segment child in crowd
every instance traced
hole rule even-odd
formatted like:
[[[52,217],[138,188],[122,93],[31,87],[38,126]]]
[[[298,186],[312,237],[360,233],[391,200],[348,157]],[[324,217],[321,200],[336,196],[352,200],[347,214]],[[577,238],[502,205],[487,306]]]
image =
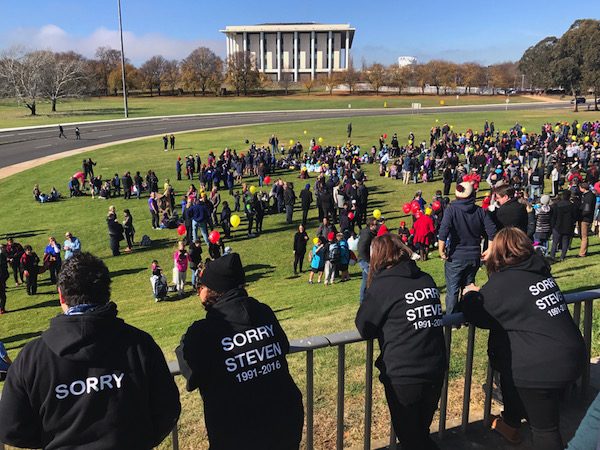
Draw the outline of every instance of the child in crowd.
[[[314,275],[317,273],[318,277],[317,283],[321,283],[321,281],[325,264],[325,260],[326,242],[325,238],[321,237],[321,239],[315,237],[315,242],[313,248],[309,254],[309,258],[311,265],[311,271],[309,277],[309,284],[313,284]]]
[[[240,212],[240,204],[241,196],[239,191],[236,191],[234,195],[234,212]]]
[[[150,280],[153,292],[154,297],[156,302],[162,301],[166,299],[168,290],[167,280],[157,260],[153,260],[151,266],[152,276],[151,274]]]
[[[173,282],[178,293],[180,297],[183,297],[185,284],[189,261],[190,260],[188,252],[185,248],[185,244],[183,241],[179,241],[177,250],[174,254],[173,258],[174,262],[173,275]]]

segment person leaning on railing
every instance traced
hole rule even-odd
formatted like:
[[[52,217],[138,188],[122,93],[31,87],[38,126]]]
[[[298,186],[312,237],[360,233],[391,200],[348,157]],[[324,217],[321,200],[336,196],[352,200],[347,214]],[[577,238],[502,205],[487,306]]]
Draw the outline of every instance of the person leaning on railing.
[[[372,240],[370,266],[364,301],[358,310],[355,322],[360,335],[365,339],[378,338],[381,353],[376,362],[384,388],[395,432],[404,450],[431,450],[439,448],[431,439],[429,429],[438,404],[447,363],[442,325],[442,309],[439,290],[431,276],[420,270],[411,258],[412,253],[402,242],[399,235],[384,234]]]
[[[285,355],[289,352],[289,341],[270,307],[249,296],[244,288],[245,275],[239,255],[233,252],[208,263],[197,279],[198,296],[207,311],[206,318],[195,322],[190,326],[176,350],[177,357],[182,375],[187,379],[187,391],[199,390],[203,400],[205,422],[211,450],[298,450],[300,444],[304,419],[301,393],[290,375]]]
[[[521,441],[519,430],[522,419],[527,419],[532,429],[534,449],[559,450],[564,448],[559,429],[559,401],[565,388],[579,378],[586,363],[586,351],[583,339],[571,316],[563,295],[551,274],[550,267],[544,258],[535,252],[531,242],[524,232],[514,227],[507,227],[497,233],[485,262],[489,277],[488,282],[480,288],[472,284],[464,288],[464,297],[459,307],[464,313],[468,321],[481,328],[489,329],[488,352],[492,366],[499,373],[504,409],[502,415],[493,419],[491,426],[513,445]]]

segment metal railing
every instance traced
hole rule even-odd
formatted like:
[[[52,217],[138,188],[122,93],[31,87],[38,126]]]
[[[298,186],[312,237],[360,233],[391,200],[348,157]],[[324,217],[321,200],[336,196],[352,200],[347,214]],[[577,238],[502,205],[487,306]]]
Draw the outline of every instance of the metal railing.
[[[337,347],[337,390],[336,413],[336,449],[341,450],[344,445],[344,409],[346,346],[365,341],[355,329],[349,331],[321,336],[314,336],[290,341],[290,353],[306,353],[306,375],[305,408],[306,432],[304,440],[307,450],[313,450],[314,446],[314,350]],[[593,309],[593,301],[600,298],[600,288],[565,295],[566,302],[573,305],[573,317],[577,326],[581,324],[582,304],[584,304],[583,321],[583,335],[589,360],[591,356]],[[365,373],[364,426],[363,446],[364,450],[371,450],[371,444],[374,340],[366,340]],[[476,330],[475,326],[469,325],[468,330],[463,389],[463,401],[461,417],[461,432],[468,430]],[[452,327],[466,324],[462,313],[444,315],[443,320],[446,349],[449,362],[451,354]],[[442,439],[446,430],[447,420],[448,390],[449,374],[446,370],[441,397],[438,430],[438,437]],[[488,361],[485,390],[484,411],[484,424],[489,427],[492,401],[493,371]],[[584,394],[588,389],[590,378],[590,367],[588,363],[581,379],[581,390]],[[177,424],[172,432],[172,449],[179,450],[179,440]],[[397,449],[397,440],[390,423],[389,449]],[[171,361],[169,366],[174,377],[180,375],[178,361]]]

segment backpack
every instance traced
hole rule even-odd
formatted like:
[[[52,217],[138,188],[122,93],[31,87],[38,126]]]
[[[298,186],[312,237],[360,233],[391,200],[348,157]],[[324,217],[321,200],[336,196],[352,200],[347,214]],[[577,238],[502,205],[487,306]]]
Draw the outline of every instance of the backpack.
[[[155,298],[162,299],[166,297],[167,295],[168,290],[168,286],[167,281],[165,276],[161,274],[162,275],[158,276],[155,282],[154,289],[154,294]]]
[[[140,245],[144,247],[148,247],[152,245],[152,242],[149,236],[147,235],[143,235],[140,242]]]
[[[341,254],[339,244],[335,243],[337,244],[329,245],[328,254],[328,258],[332,263],[336,263],[339,262]]]

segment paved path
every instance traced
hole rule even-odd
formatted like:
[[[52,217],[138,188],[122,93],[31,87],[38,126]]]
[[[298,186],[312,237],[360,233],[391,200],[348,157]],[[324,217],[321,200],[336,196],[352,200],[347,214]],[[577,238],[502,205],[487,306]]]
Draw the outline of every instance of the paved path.
[[[105,121],[93,123],[70,124],[64,127],[69,139],[58,139],[58,126],[41,126],[36,128],[0,130],[0,169],[47,156],[113,142],[194,130],[257,124],[364,116],[395,116],[416,114],[413,110],[405,108],[385,109],[311,110],[206,114],[189,116],[171,116],[156,118]],[[496,111],[511,110],[531,110],[569,107],[569,102],[538,102],[531,103],[434,107],[421,109],[420,114],[438,114],[443,113]],[[78,141],[74,139],[74,127],[78,125],[81,131],[82,139]]]

